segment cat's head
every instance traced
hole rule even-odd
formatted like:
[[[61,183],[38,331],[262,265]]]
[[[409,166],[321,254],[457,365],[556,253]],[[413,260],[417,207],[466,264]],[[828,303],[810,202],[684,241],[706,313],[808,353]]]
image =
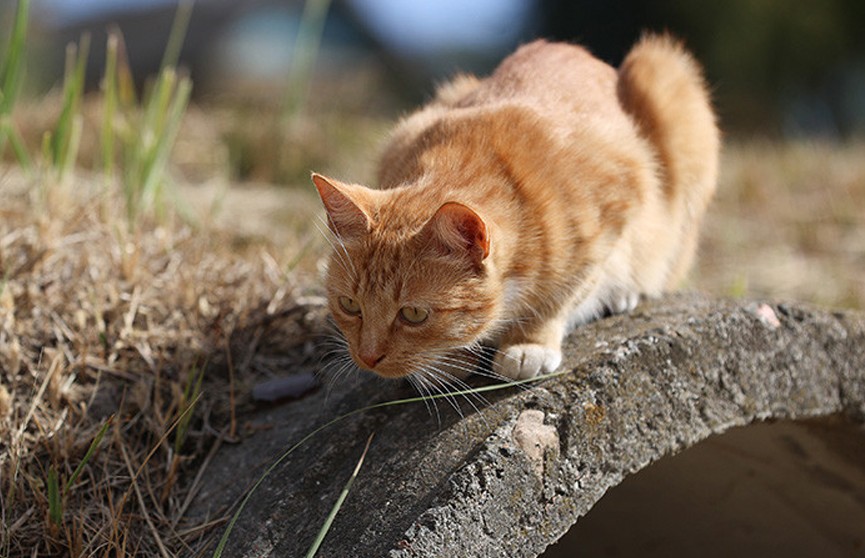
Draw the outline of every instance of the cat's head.
[[[490,235],[484,220],[472,209],[458,202],[449,202],[426,207],[404,190],[374,190],[361,186],[343,183],[315,174],[313,179],[326,210],[334,242],[326,279],[329,306],[335,321],[345,337],[351,357],[358,366],[386,377],[401,377],[423,369],[434,371],[448,356],[450,350],[477,342],[492,326],[497,314],[498,296],[489,274]]]

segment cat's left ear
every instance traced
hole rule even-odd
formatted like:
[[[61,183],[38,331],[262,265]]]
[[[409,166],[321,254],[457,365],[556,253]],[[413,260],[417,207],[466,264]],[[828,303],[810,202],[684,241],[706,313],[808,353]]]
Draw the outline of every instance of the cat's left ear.
[[[427,235],[435,246],[446,253],[467,256],[474,266],[478,266],[488,257],[490,250],[490,240],[487,227],[482,218],[473,210],[467,206],[456,202],[448,202],[441,206],[424,227],[420,235]]]
[[[311,178],[316,187],[327,212],[329,224],[334,233],[344,239],[361,235],[369,231],[371,222],[368,215],[361,207],[355,199],[358,195],[352,196],[349,192],[347,186],[339,185],[334,181],[314,172]]]

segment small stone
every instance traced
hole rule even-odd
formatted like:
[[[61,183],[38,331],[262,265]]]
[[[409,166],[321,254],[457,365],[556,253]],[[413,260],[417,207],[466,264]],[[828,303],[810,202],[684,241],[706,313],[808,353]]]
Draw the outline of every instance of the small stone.
[[[763,303],[753,311],[754,313],[763,324],[773,329],[775,329],[781,326],[781,324],[775,312],[769,305]]]
[[[553,451],[557,457],[559,453],[559,436],[555,427],[544,424],[544,412],[534,409],[527,409],[520,414],[514,427],[512,436],[517,446],[524,451],[532,464],[532,468],[539,479],[543,479],[544,469],[544,455],[548,449]]]
[[[285,399],[295,399],[301,397],[312,390],[319,386],[318,378],[311,372],[302,372],[290,376],[280,377],[259,383],[253,386],[251,395],[254,401],[273,402]]]

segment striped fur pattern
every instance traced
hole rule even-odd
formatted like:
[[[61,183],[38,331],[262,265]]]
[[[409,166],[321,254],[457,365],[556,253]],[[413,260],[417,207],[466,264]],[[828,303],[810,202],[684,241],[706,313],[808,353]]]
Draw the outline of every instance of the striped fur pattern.
[[[473,371],[480,345],[498,347],[491,371],[506,378],[521,379],[554,370],[561,363],[561,342],[568,329],[607,313],[632,310],[641,296],[654,296],[674,287],[688,272],[695,250],[700,222],[715,188],[720,138],[699,66],[680,44],[668,37],[646,36],[633,48],[617,72],[578,46],[537,41],[519,48],[486,80],[464,75],[441,87],[434,101],[399,122],[381,158],[377,190],[313,174],[335,243],[326,281],[331,310],[355,364],[385,377],[419,376],[431,391],[435,383]]]

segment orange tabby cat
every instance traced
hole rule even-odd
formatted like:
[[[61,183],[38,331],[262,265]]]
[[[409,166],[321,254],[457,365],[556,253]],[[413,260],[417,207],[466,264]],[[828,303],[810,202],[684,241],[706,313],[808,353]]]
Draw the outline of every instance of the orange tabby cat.
[[[561,361],[561,341],[569,328],[609,312],[633,310],[641,295],[655,296],[675,286],[686,274],[694,255],[699,223],[715,188],[720,137],[698,64],[675,40],[649,35],[634,47],[617,71],[577,46],[537,41],[521,47],[484,80],[465,75],[440,88],[434,101],[398,124],[379,164],[380,190],[312,175],[336,239],[327,277],[329,305],[355,363],[384,377],[420,376],[428,387],[439,385],[442,377],[465,374],[474,365],[469,356],[482,344],[498,347],[492,370],[510,379],[527,378],[556,369]]]

